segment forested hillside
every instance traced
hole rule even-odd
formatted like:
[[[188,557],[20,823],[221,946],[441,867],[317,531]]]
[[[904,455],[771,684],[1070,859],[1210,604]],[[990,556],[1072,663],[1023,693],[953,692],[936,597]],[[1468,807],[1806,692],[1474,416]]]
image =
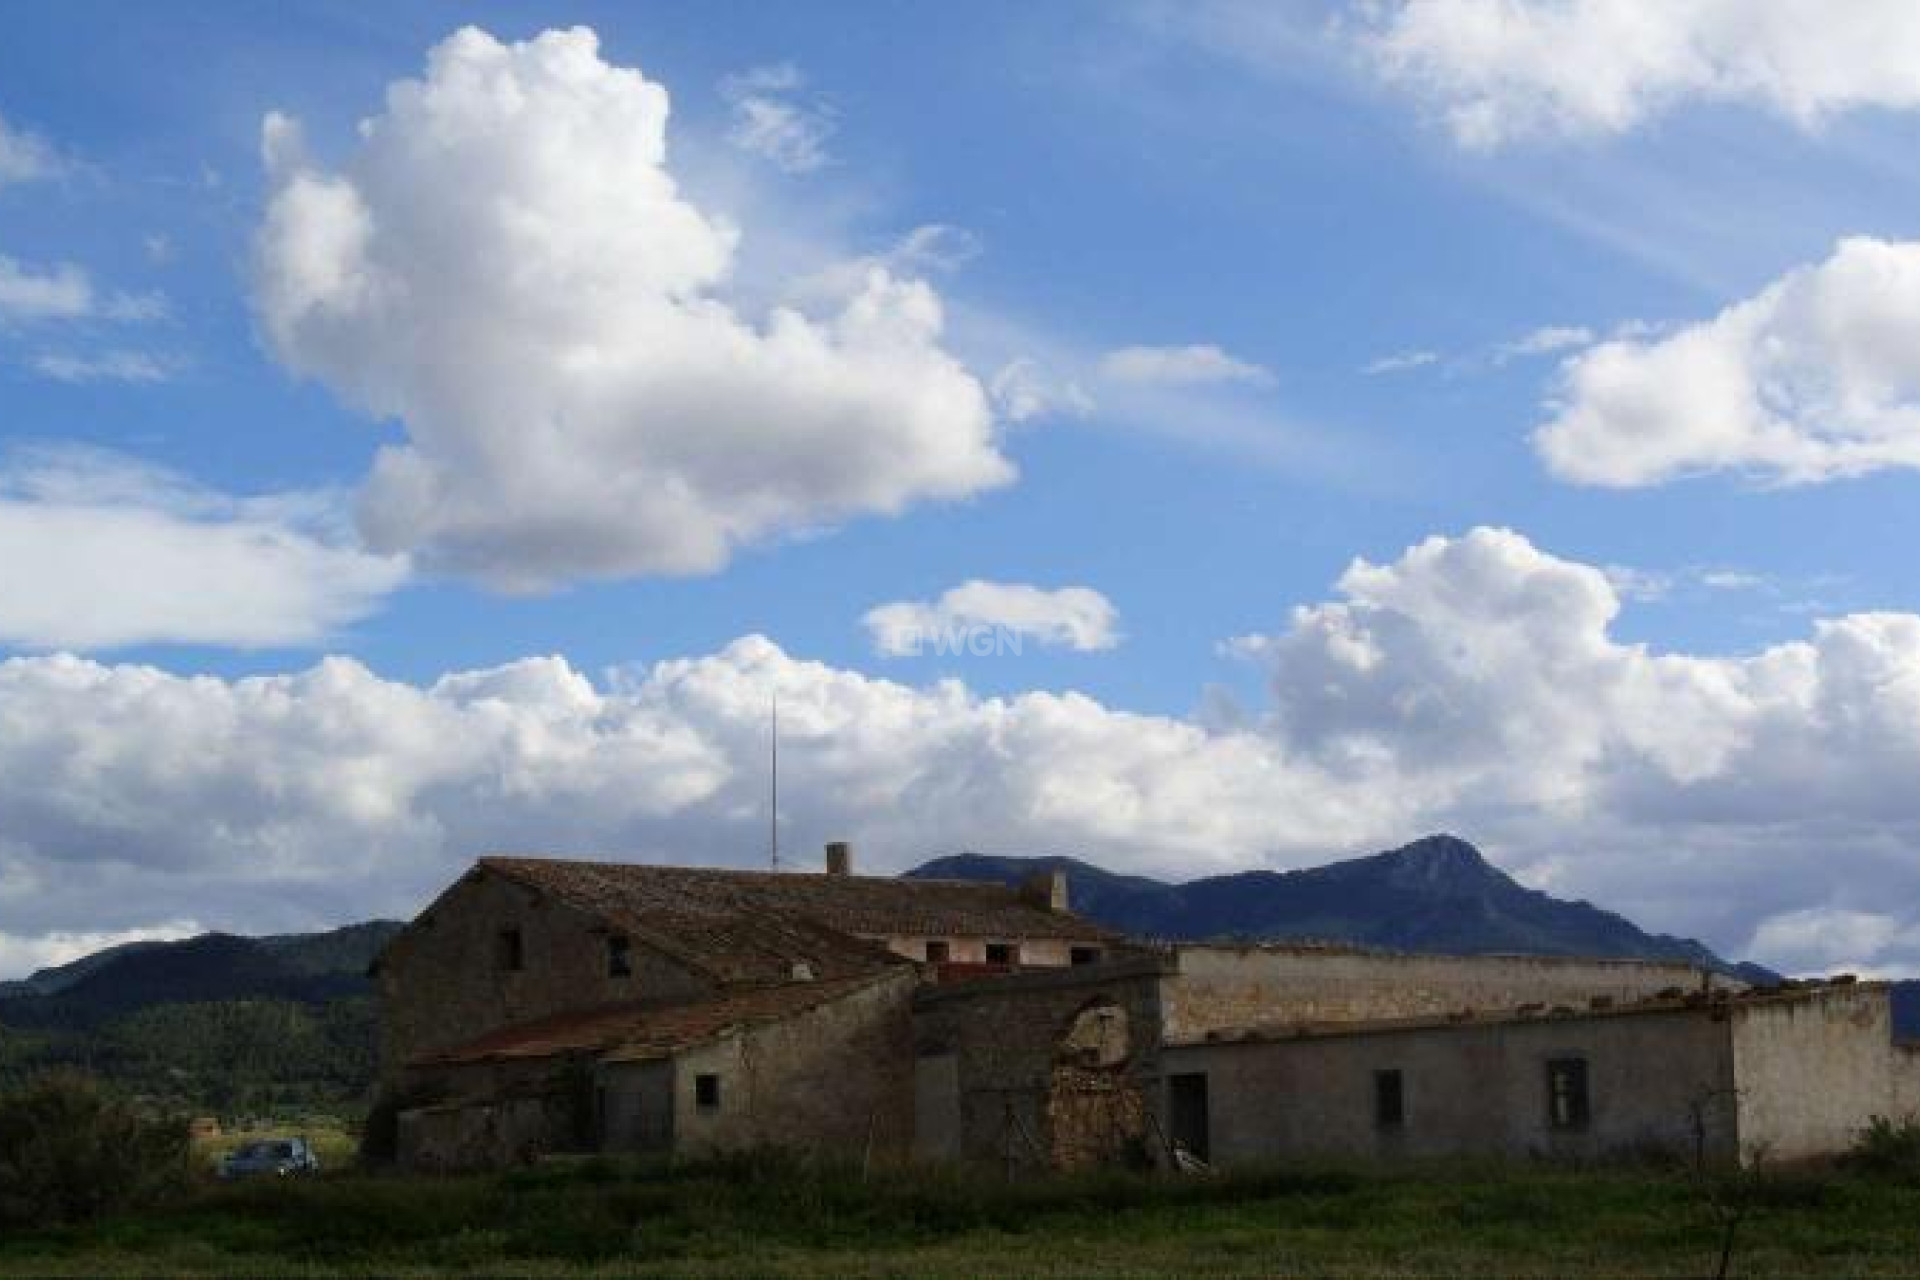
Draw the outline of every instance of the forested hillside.
[[[362,1103],[375,1068],[376,1010],[366,972],[368,963],[399,925],[378,920],[323,933],[252,939],[220,934],[116,948],[35,974],[0,993],[0,1088],[49,1070],[80,1069],[160,1104],[225,1115],[256,1115],[275,1111],[354,1108]]]

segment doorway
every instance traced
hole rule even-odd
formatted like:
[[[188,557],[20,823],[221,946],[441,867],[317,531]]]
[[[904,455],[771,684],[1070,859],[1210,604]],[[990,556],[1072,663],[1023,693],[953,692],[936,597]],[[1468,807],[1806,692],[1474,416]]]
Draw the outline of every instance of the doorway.
[[[1169,1112],[1171,1141],[1202,1161],[1211,1161],[1208,1089],[1208,1079],[1205,1073],[1186,1073],[1169,1076]]]

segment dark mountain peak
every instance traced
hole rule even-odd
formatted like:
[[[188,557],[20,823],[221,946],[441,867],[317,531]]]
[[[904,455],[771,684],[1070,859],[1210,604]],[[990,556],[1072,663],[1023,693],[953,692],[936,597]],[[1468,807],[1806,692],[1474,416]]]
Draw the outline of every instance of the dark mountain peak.
[[[1451,895],[1477,893],[1490,887],[1507,888],[1515,885],[1511,878],[1487,861],[1474,845],[1449,833],[1428,836],[1396,849],[1358,861],[1372,864],[1385,873],[1387,882],[1398,888],[1419,889]]]
[[[1402,951],[1447,954],[1509,953],[1660,958],[1729,969],[1728,964],[1695,940],[1649,934],[1615,913],[1523,886],[1486,860],[1470,842],[1449,834],[1433,834],[1391,851],[1286,873],[1255,870],[1174,884],[1122,876],[1071,859],[962,856],[940,859],[908,875],[985,879],[1013,884],[1038,871],[1064,866],[1069,872],[1071,905],[1081,914],[1135,936],[1170,940],[1258,940],[1321,939]]]

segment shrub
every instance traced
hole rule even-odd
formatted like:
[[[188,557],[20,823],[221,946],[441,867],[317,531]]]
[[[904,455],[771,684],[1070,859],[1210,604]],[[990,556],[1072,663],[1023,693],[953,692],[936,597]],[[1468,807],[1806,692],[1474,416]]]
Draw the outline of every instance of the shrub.
[[[1876,1115],[1857,1138],[1851,1150],[1842,1160],[1843,1165],[1857,1172],[1873,1176],[1920,1179],[1920,1122],[1910,1115],[1898,1122]]]
[[[185,1186],[190,1174],[191,1147],[188,1123],[182,1118],[159,1119],[146,1116],[84,1076],[58,1073],[0,1097],[0,1225],[59,1224],[88,1219],[110,1211],[150,1204]]]

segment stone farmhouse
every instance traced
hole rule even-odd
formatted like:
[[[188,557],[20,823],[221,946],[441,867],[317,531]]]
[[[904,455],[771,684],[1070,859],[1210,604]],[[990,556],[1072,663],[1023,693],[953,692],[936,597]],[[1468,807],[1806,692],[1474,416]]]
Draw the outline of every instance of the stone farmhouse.
[[[739,871],[510,857],[483,857],[391,942],[374,967],[382,1008],[382,1095],[397,1112],[398,1157],[414,1169],[488,1168],[559,1152],[698,1154],[772,1144],[853,1160],[978,1161],[1014,1168],[1461,1155],[1590,1158],[1658,1149],[1725,1162],[1819,1158],[1843,1150],[1872,1116],[1920,1112],[1920,1052],[1893,1044],[1886,988],[1847,980],[1756,990],[1689,964],[1608,959],[1414,956],[1327,945],[1155,945],[1127,939],[1071,913],[1063,876],[1021,887],[854,875],[847,845],[828,846],[826,873]]]

